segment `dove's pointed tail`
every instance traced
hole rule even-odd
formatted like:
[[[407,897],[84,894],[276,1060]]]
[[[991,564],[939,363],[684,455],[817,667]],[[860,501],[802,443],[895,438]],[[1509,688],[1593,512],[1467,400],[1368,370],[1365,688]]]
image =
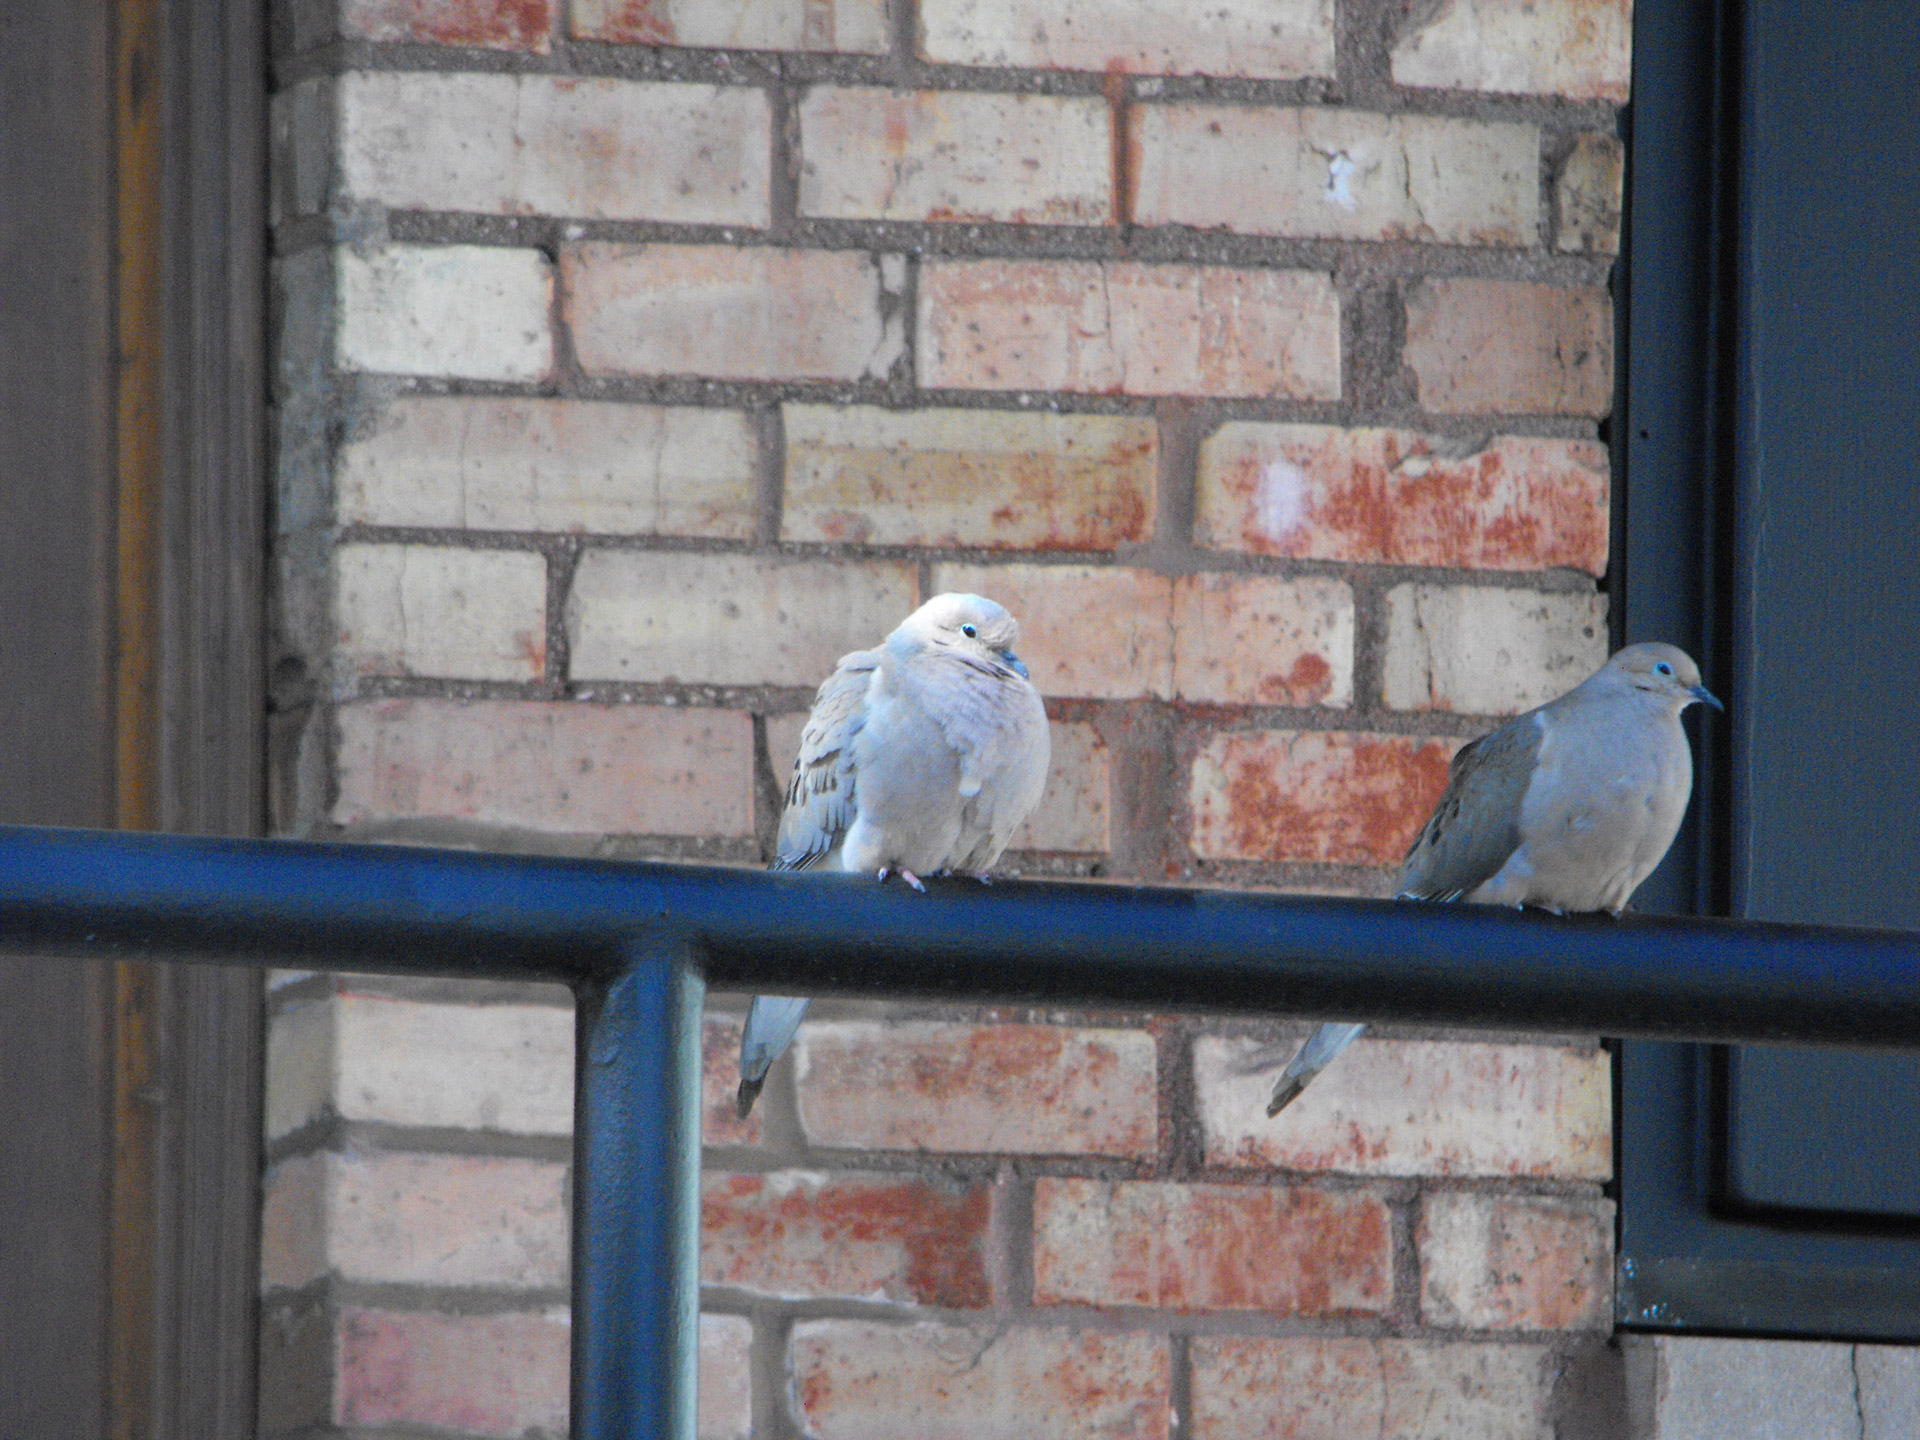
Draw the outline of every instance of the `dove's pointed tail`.
[[[739,1120],[746,1120],[765,1082],[764,1076],[757,1079],[742,1078],[739,1084],[736,1099],[736,1115]]]
[[[737,1114],[742,1120],[748,1115],[764,1084],[770,1067],[791,1041],[808,1007],[808,997],[757,996],[753,1000],[743,1033],[740,1058],[741,1079],[736,1102]]]
[[[1309,1083],[1350,1045],[1366,1027],[1356,1024],[1326,1024],[1319,1026],[1286,1066],[1276,1084],[1267,1108],[1268,1117],[1275,1116],[1302,1093]]]

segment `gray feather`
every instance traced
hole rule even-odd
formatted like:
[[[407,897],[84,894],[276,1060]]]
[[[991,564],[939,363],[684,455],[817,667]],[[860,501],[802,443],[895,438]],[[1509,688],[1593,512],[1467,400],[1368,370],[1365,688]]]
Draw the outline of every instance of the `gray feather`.
[[[881,659],[878,651],[859,651],[841,657],[834,672],[819,688],[792,767],[772,869],[806,869],[818,863],[841,843],[857,812],[856,779],[852,745],[865,720],[864,698]]]
[[[1454,900],[1466,896],[1497,874],[1521,844],[1519,825],[1521,805],[1533,773],[1541,733],[1531,711],[1459,750],[1453,759],[1447,787],[1404,858],[1394,893],[1423,900]]]

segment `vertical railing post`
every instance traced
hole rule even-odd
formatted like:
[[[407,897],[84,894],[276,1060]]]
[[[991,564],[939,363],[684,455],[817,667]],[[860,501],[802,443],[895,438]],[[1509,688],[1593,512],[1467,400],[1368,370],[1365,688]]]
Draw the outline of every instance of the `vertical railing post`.
[[[577,1015],[572,1274],[572,1434],[576,1440],[695,1440],[697,1360],[700,1030],[704,983],[697,954],[684,944],[637,944],[625,969],[609,981],[583,983],[576,992]]]

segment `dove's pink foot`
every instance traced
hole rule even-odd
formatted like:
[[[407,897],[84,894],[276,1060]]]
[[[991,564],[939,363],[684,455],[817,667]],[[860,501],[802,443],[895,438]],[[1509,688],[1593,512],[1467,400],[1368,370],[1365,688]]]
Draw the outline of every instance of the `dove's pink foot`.
[[[883,882],[891,875],[896,874],[915,891],[923,894],[927,893],[924,884],[918,876],[911,871],[904,868],[882,867],[878,873],[878,879]]]

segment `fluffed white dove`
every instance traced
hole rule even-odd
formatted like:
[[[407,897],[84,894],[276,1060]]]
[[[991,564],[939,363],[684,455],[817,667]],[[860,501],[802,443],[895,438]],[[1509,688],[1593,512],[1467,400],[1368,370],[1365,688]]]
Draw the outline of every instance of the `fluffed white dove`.
[[[1019,625],[1003,607],[977,595],[950,593],[932,598],[901,623],[878,649],[844,655],[817,693],[792,770],[772,869],[824,868],[899,877],[916,890],[924,890],[920,876],[960,870],[983,878],[1042,796],[1051,755],[1045,707],[1014,650]],[[792,1039],[809,1003],[805,997],[759,996],[752,1001],[742,1041],[737,1112],[745,1118],[773,1063]]]
[[[1645,643],[1622,648],[1580,686],[1463,747],[1453,758],[1447,787],[1405,857],[1396,884],[1396,898],[1537,907],[1558,913],[1605,910],[1617,915],[1665,855],[1682,821],[1692,791],[1692,757],[1679,717],[1695,701],[1725,708],[1701,683],[1696,662],[1671,644]],[[1362,1032],[1362,1024],[1321,1025],[1282,1071],[1267,1108],[1275,1116]]]

